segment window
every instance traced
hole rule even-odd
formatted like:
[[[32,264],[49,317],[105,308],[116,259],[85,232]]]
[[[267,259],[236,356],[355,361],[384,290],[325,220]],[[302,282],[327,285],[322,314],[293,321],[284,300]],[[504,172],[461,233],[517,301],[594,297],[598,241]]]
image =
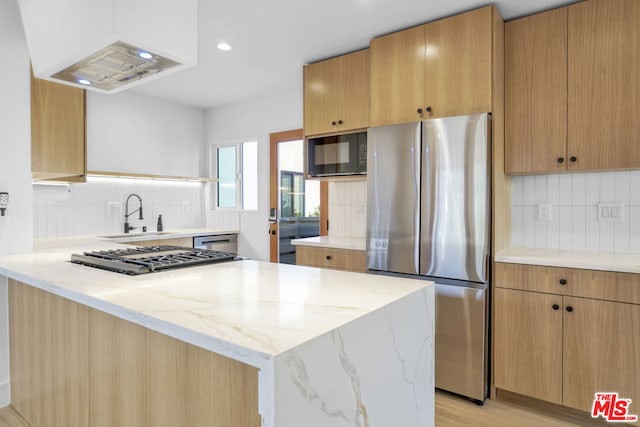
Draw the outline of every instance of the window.
[[[243,210],[258,210],[258,168],[257,141],[250,140],[240,142],[230,145],[218,147],[215,151],[216,155],[215,163],[217,167],[217,208],[238,208],[239,201]]]
[[[217,161],[218,181],[217,185],[218,189],[217,194],[218,197],[217,206],[221,208],[236,208],[236,202],[236,146],[230,146],[226,147],[217,148]]]

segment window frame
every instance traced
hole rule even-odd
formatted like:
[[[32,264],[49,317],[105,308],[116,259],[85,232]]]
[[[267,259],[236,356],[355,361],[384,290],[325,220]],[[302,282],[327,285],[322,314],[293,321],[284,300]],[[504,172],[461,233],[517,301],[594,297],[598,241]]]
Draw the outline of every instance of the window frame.
[[[256,184],[256,209],[245,209],[243,205],[244,182],[243,169],[243,144],[248,143],[256,143],[256,155],[259,169],[259,152],[260,150],[258,138],[253,138],[247,138],[216,144],[211,144],[209,156],[210,168],[210,175],[215,180],[212,184],[210,193],[211,199],[211,209],[223,211],[240,211],[255,212],[259,210],[259,192],[257,187],[259,184],[259,175]],[[235,180],[236,184],[235,207],[222,207],[218,205],[219,201],[218,196],[218,160],[218,150],[226,147],[235,147],[236,154],[235,157],[236,169]]]

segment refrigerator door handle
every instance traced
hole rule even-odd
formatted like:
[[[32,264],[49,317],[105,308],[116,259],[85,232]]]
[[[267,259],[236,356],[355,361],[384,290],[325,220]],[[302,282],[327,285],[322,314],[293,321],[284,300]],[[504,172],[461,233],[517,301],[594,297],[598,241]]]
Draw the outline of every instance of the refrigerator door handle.
[[[421,203],[421,173],[422,167],[421,148],[421,137],[416,137],[415,144],[413,148],[412,169],[414,197],[414,213],[413,222],[415,239],[414,240],[414,247],[413,254],[415,270],[416,272],[420,272],[420,239]],[[422,130],[422,126],[419,126],[420,133]]]

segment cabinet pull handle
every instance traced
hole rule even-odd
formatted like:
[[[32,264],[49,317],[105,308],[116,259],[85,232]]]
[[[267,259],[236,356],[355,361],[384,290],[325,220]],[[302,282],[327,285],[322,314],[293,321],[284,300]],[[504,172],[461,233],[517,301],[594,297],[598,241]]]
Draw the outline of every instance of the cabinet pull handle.
[[[553,304],[552,308],[554,309],[552,310],[557,310],[559,309],[559,305],[557,304]]]
[[[326,258],[326,260],[331,260],[332,258],[332,256],[331,255],[327,255]]]
[[[577,161],[577,157],[575,156],[571,156],[569,160],[573,163]]]
[[[428,113],[432,112],[432,108],[431,106],[427,106],[426,108],[426,112],[430,112]]]
[[[564,158],[562,157],[558,157],[557,160],[558,163],[560,164],[564,162]]]
[[[422,108],[418,108],[417,111],[418,114],[422,114],[423,112]]]
[[[336,121],[332,121],[331,124],[333,126],[334,126],[338,123]]]
[[[571,312],[573,311],[573,307],[571,306],[567,306],[566,309],[567,312]]]
[[[341,125],[343,124],[343,121],[342,120],[338,120],[338,124]]]
[[[559,281],[560,285],[566,285],[567,283],[566,279],[562,278]]]

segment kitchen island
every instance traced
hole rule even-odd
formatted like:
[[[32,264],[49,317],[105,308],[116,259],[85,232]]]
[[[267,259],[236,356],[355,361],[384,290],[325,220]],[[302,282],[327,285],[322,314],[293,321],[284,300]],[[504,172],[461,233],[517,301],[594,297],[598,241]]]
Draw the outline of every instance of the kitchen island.
[[[245,260],[135,276],[127,276],[67,262],[72,253],[119,248],[120,244],[93,239],[61,239],[56,245],[49,242],[32,253],[0,257],[0,275],[10,278],[10,299],[12,374],[12,403],[20,413],[19,394],[27,395],[34,382],[25,381],[19,370],[41,343],[23,337],[40,333],[19,334],[23,322],[28,332],[33,318],[42,318],[47,329],[56,320],[67,322],[66,332],[53,330],[40,341],[58,343],[59,357],[66,362],[66,369],[52,369],[52,383],[61,382],[60,389],[49,387],[49,392],[64,396],[86,398],[88,406],[75,411],[87,422],[76,425],[109,425],[108,421],[131,425],[171,425],[170,415],[210,411],[206,422],[182,420],[183,425],[287,426],[429,426],[434,424],[433,340],[434,290],[430,282]],[[173,386],[189,397],[181,409],[176,401],[167,406],[154,398]],[[78,365],[88,373],[68,382],[60,375]],[[68,335],[71,328],[87,339],[87,345]],[[229,383],[222,391],[211,388],[212,383]],[[46,296],[57,299],[53,304],[41,303]],[[35,414],[34,418],[47,419],[49,427],[53,418]],[[136,371],[146,372],[135,385]],[[131,392],[139,387],[145,399]],[[240,408],[241,415],[229,415]],[[130,398],[117,400],[121,393]]]

